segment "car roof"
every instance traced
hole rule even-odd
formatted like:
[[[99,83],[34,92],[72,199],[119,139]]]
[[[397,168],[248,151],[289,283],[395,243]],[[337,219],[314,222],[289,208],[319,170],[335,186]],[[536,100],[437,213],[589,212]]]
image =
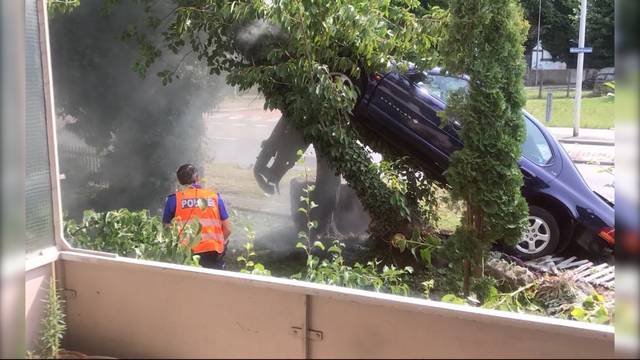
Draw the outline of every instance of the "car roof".
[[[465,74],[461,75],[455,75],[450,73],[439,66],[437,66],[426,72],[430,75],[438,75],[451,77],[460,78],[469,81],[470,77],[469,76]]]

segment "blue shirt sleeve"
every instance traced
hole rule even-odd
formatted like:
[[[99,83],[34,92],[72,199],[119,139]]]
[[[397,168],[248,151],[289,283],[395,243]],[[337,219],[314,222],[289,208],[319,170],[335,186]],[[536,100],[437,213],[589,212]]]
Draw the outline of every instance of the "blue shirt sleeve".
[[[221,221],[222,220],[226,220],[230,217],[229,216],[227,212],[223,201],[220,195],[220,193],[218,193],[218,207]]]
[[[175,215],[176,207],[176,198],[175,194],[170,194],[167,198],[164,210],[163,217],[163,223],[168,224],[170,224]]]

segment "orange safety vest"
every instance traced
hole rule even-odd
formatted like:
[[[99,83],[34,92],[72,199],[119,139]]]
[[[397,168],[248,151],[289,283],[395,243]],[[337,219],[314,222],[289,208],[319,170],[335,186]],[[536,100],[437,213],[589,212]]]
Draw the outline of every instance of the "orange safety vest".
[[[198,188],[190,187],[184,190],[176,192],[176,202],[175,221],[184,225],[197,217],[202,227],[201,232],[202,240],[191,248],[194,254],[213,251],[223,254],[225,241],[218,206],[218,198],[217,193],[209,190]],[[203,211],[201,203],[204,201],[206,207]],[[187,245],[187,240],[183,240],[182,243]]]

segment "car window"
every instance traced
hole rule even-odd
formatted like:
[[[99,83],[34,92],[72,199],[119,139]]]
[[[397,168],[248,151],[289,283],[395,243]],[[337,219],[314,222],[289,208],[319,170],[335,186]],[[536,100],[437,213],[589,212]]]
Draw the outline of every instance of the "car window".
[[[526,137],[521,147],[522,155],[529,160],[539,165],[546,165],[552,160],[552,152],[550,146],[545,137],[537,126],[529,119],[525,117],[526,131]]]
[[[436,75],[424,73],[421,73],[413,78],[415,84],[421,88],[426,90],[429,94],[438,98],[446,103],[450,94],[460,89],[469,87],[467,80],[455,77]]]

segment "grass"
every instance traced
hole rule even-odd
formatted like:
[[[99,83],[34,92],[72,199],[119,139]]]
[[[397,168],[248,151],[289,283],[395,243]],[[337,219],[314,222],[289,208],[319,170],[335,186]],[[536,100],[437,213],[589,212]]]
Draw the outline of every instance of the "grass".
[[[281,190],[283,197],[278,196],[268,197],[264,194],[257,184],[250,167],[241,167],[233,164],[217,163],[211,163],[206,166],[205,176],[202,180],[204,185],[221,192],[223,199],[231,198],[237,201],[239,206],[242,203],[251,204],[248,206],[257,206],[266,207],[271,206],[276,202],[283,202],[284,208],[288,209],[289,205],[288,195],[289,191],[289,183],[292,178],[296,176],[300,176],[299,172],[293,169],[286,174],[281,182]],[[449,231],[454,231],[460,223],[461,210],[459,204],[454,204],[445,190],[439,189],[437,195],[439,199],[437,211],[439,217],[436,227],[442,230]]]
[[[583,97],[581,108],[581,117],[580,124],[581,128],[589,128],[608,129],[614,127],[615,118],[614,113],[615,104],[613,98],[605,97]],[[551,122],[544,124],[550,127],[572,127],[574,114],[574,99],[561,96],[555,97],[555,91],[552,106],[552,113]],[[535,99],[529,98],[524,108],[540,121],[544,123],[545,119],[546,105],[546,98],[542,99]]]
[[[460,224],[460,220],[462,213],[462,202],[454,202],[447,191],[443,189],[436,190],[437,204],[436,212],[438,219],[436,226],[439,230],[453,232]]]
[[[574,99],[575,95],[575,87],[570,88],[569,94],[568,98],[567,96],[566,87],[557,87],[550,88],[552,87],[547,88],[543,87],[542,92],[542,96],[541,100],[546,100],[548,90],[553,92],[552,93],[554,99],[561,98],[565,98]],[[525,93],[527,99],[538,99],[539,89],[538,87],[525,87]],[[592,91],[588,90],[583,90],[582,97],[592,97]]]

